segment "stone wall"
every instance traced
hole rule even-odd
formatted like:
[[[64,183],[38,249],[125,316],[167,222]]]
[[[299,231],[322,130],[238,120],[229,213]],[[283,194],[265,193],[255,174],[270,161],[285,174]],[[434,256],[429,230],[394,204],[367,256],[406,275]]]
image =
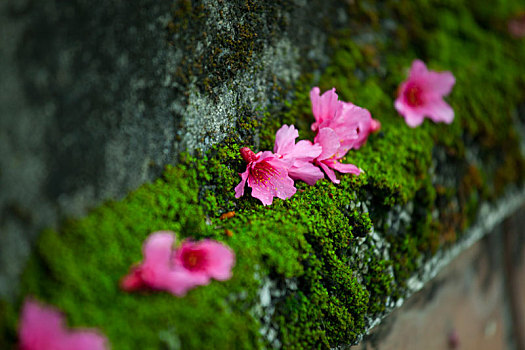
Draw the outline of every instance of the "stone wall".
[[[176,164],[181,151],[207,150],[234,130],[238,118],[259,115],[271,105],[277,107],[302,71],[327,62],[326,46],[327,32],[321,22],[339,5],[311,6],[303,1],[285,1],[279,4],[237,1],[226,2],[204,1],[192,5],[191,1],[136,1],[131,5],[123,1],[70,1],[66,4],[54,1],[11,0],[0,3],[1,34],[0,39],[0,162],[0,233],[0,295],[8,296],[38,232],[68,217],[78,216],[105,200],[121,198],[130,190],[159,177],[167,164]],[[345,20],[344,16],[331,20],[331,27]]]

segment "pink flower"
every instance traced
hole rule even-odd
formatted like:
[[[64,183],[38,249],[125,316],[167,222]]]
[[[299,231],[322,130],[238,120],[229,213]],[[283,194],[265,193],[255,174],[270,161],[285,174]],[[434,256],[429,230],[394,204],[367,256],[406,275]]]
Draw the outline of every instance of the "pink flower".
[[[175,241],[175,237],[173,233],[169,231],[160,231],[151,234],[146,240],[143,245],[143,253],[144,259],[142,263],[132,268],[131,272],[121,281],[121,287],[127,291],[132,291],[142,289],[146,289],[165,290],[179,296],[185,295],[186,291],[194,287],[194,283],[187,278],[187,274],[180,271],[174,271],[172,266],[173,252],[173,245]]]
[[[31,299],[26,299],[23,307],[19,325],[19,350],[98,350],[109,349],[108,343],[105,337],[94,330],[69,330],[65,327],[63,317],[59,311],[54,308],[45,306]]]
[[[344,149],[338,139],[339,138],[336,132],[330,128],[321,128],[315,138],[315,142],[322,146],[322,153],[317,157],[315,161],[325,172],[331,181],[336,184],[340,182],[336,177],[335,173],[332,169],[336,170],[343,173],[350,173],[358,175],[363,171],[353,164],[345,164],[338,161],[346,155],[347,150]]]
[[[301,140],[296,145],[295,140],[299,135],[294,126],[283,125],[277,132],[275,140],[274,151],[275,155],[280,155],[281,159],[289,161],[292,165],[288,170],[288,175],[295,180],[301,180],[310,185],[314,185],[318,180],[324,178],[324,175],[319,168],[312,164],[312,161],[321,154],[322,150],[321,146],[306,140]]]
[[[224,245],[216,241],[206,239],[199,242],[194,242],[190,240],[183,241],[179,249],[175,252],[174,259],[174,268],[184,270],[190,272],[193,280],[199,285],[203,285],[208,284],[211,278],[222,281],[231,278],[231,271],[235,262],[235,256],[232,250]]]
[[[399,94],[395,102],[395,107],[398,112],[403,115],[407,124],[411,127],[415,127],[421,124],[426,115],[435,122],[443,122],[450,124],[454,118],[454,111],[442,98],[450,93],[455,82],[455,78],[451,72],[441,72],[429,71],[423,62],[419,60],[414,60],[407,80],[400,85]]]
[[[244,193],[244,188],[247,181],[248,186],[252,188],[252,196],[260,200],[265,205],[271,205],[274,196],[283,199],[290,198],[296,191],[293,180],[288,176],[288,169],[292,166],[291,161],[280,159],[280,157],[268,151],[260,152],[256,154],[247,147],[240,148],[241,155],[247,164],[246,171],[240,175],[242,179],[240,183],[235,187],[235,197],[240,198]]]
[[[309,92],[315,121],[310,128],[314,131],[324,128],[331,128],[338,136],[340,144],[340,153],[344,154],[350,149],[358,149],[365,143],[370,133],[377,131],[380,127],[380,122],[372,118],[368,110],[357,106],[349,102],[339,101],[335,89],[330,90],[321,95],[319,87],[315,87]]]
[[[174,233],[170,231],[160,231],[151,234],[143,244],[144,261],[137,266],[133,267],[130,273],[121,281],[121,287],[127,291],[142,289],[164,290],[181,297],[194,287],[209,284],[211,277],[221,281],[230,278],[235,259],[233,251],[219,242],[209,240],[193,243],[189,241],[183,242],[179,249],[174,250],[173,246],[175,239]]]

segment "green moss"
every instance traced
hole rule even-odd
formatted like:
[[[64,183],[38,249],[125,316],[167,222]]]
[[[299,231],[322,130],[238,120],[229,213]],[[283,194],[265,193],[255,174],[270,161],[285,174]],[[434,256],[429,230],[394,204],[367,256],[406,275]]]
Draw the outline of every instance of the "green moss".
[[[293,100],[285,101],[283,109],[259,111],[261,116],[239,118],[235,132],[202,156],[182,155],[178,166],[167,168],[164,177],[131,193],[122,201],[106,203],[82,219],[67,222],[57,231],[44,231],[22,279],[22,294],[16,304],[0,303],[0,324],[5,330],[0,336],[0,346],[14,343],[17,312],[25,295],[32,295],[65,311],[72,326],[98,327],[109,337],[114,349],[162,348],[171,342],[185,348],[257,348],[271,345],[258,334],[263,324],[257,292],[268,277],[284,293],[276,298],[270,324],[278,330],[279,340],[285,348],[327,348],[355,342],[367,328],[367,320],[383,314],[389,299],[405,296],[407,279],[420,267],[420,261],[430,257],[439,249],[455,242],[476,216],[481,200],[496,200],[510,184],[523,184],[525,162],[519,148],[519,137],[513,127],[513,109],[525,99],[525,46],[505,34],[504,20],[516,10],[513,2],[503,1],[495,7],[497,15],[490,17],[486,5],[462,1],[418,1],[373,2],[349,6],[350,18],[357,19],[351,29],[343,29],[330,39],[334,55],[320,76],[306,72],[297,83]],[[339,186],[322,179],[315,187],[297,183],[298,193],[287,201],[277,200],[267,208],[248,195],[235,200],[233,190],[245,166],[237,150],[245,145],[255,150],[272,149],[275,131],[284,123],[296,125],[302,138],[312,139],[309,91],[314,84],[325,90],[335,86],[341,98],[367,108],[382,124],[382,131],[371,136],[363,148],[349,152],[345,159],[366,171],[360,177],[340,175]],[[165,293],[123,293],[117,285],[133,263],[141,260],[141,245],[148,233],[159,230],[173,230],[180,237],[211,237],[225,242],[236,251],[237,261],[232,279],[191,290],[185,298],[177,298]],[[420,128],[410,129],[393,108],[396,90],[412,60],[419,56],[433,69],[453,71],[457,81],[449,100],[457,115],[452,125],[436,125],[427,120]],[[232,64],[238,70],[245,68],[249,58],[217,54],[187,63],[191,75],[201,77],[200,66],[215,67],[210,75],[219,80],[225,64]],[[222,38],[218,46],[230,45],[232,55],[259,50],[249,21],[239,28],[240,39]],[[175,9],[174,33],[189,27],[191,20],[204,21],[205,8],[188,0]],[[370,232],[373,227],[390,247],[388,260]],[[263,5],[250,2],[236,2],[239,11],[249,7],[256,15]],[[402,211],[410,213],[411,221],[392,227]],[[375,42],[359,39],[360,32],[372,32]],[[221,221],[220,215],[235,209],[235,217]],[[202,79],[201,84],[212,86],[219,81]],[[392,19],[395,25],[385,26],[384,19]],[[369,210],[355,204],[365,202]]]

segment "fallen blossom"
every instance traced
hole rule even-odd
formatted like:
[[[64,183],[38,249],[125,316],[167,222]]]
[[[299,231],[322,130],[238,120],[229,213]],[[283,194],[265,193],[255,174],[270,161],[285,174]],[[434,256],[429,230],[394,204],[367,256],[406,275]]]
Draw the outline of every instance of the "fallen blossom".
[[[427,69],[426,65],[420,60],[414,60],[411,67],[408,79],[400,85],[398,97],[395,101],[395,108],[405,119],[406,123],[411,127],[415,127],[423,123],[424,117],[428,117],[435,122],[443,122],[449,124],[454,120],[454,111],[442,98],[450,93],[455,82],[455,78],[451,72],[437,72]]]
[[[233,266],[235,262],[235,255],[231,249],[219,242],[207,239],[201,241],[195,242],[191,240],[184,240],[181,245],[175,252],[173,260],[175,270],[181,269],[189,272],[193,280],[200,285],[208,284],[211,278],[222,281],[231,278]]]
[[[274,153],[282,159],[290,162],[290,167],[287,174],[294,180],[301,180],[310,185],[315,185],[316,182],[325,176],[319,168],[312,164],[313,160],[321,154],[322,150],[321,146],[313,143],[307,140],[302,140],[296,143],[295,140],[299,135],[298,130],[293,126],[283,125],[276,133],[274,149]]]
[[[55,308],[43,305],[38,302],[31,299],[26,299],[23,307],[19,324],[19,350],[100,350],[109,349],[108,342],[106,338],[98,332],[94,330],[82,329],[66,329],[63,315]]]
[[[255,153],[246,147],[240,149],[242,157],[247,164],[246,171],[240,175],[242,180],[235,188],[235,197],[240,198],[244,193],[244,189],[246,182],[252,190],[251,195],[258,199],[265,205],[270,205],[273,201],[273,197],[284,199],[290,198],[296,191],[293,180],[288,174],[288,170],[292,165],[289,160],[280,159],[280,156],[276,155],[269,151]]]
[[[159,231],[149,235],[143,245],[143,253],[144,259],[142,263],[136,266],[132,267],[131,272],[122,279],[121,286],[124,290],[129,291],[144,289],[165,290],[179,296],[185,295],[186,291],[194,287],[194,283],[187,278],[187,274],[180,271],[173,270],[172,262],[173,256],[173,246],[176,239],[172,231]]]
[[[121,281],[121,287],[127,291],[133,291],[143,289],[164,290],[178,296],[184,296],[191,288],[208,284],[211,278],[222,280],[230,278],[235,259],[233,251],[221,243],[211,240],[205,240],[198,242],[184,241],[178,249],[174,249],[175,235],[172,231],[160,231],[151,234],[143,244],[144,262],[132,268],[130,273]]]
[[[340,153],[345,153],[350,149],[358,149],[365,143],[370,133],[379,130],[381,124],[376,120],[372,118],[368,110],[355,105],[350,102],[339,101],[334,88],[320,95],[320,88],[314,87],[310,92],[310,97],[312,105],[312,110],[315,120],[311,127],[312,131],[317,131],[323,128],[330,128],[337,133],[340,144]]]
[[[340,159],[344,157],[347,151],[341,152],[342,146],[338,139],[338,136],[336,132],[330,128],[321,128],[315,138],[315,142],[322,146],[322,153],[317,157],[315,161],[324,171],[330,180],[336,184],[340,182],[337,178],[335,173],[332,169],[336,170],[343,173],[350,173],[358,175],[363,171],[356,166],[352,164],[341,163]]]

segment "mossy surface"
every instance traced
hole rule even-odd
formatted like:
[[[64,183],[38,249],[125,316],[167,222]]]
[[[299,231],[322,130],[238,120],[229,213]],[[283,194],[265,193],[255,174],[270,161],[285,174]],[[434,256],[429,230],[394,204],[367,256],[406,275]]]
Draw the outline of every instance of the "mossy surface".
[[[320,75],[305,73],[297,83],[294,100],[286,101],[284,109],[264,111],[265,119],[239,119],[236,132],[202,156],[182,156],[179,166],[167,168],[162,179],[133,191],[123,201],[106,203],[83,219],[66,222],[59,230],[43,232],[22,280],[22,293],[17,304],[0,303],[0,324],[5,328],[0,337],[1,347],[15,342],[17,312],[26,294],[61,308],[72,326],[97,327],[107,335],[114,349],[160,349],[255,348],[277,346],[300,349],[327,348],[354,343],[365,332],[370,320],[382,314],[394,300],[405,295],[407,279],[416,272],[426,258],[454,243],[475,217],[481,201],[496,200],[509,184],[522,184],[525,176],[525,162],[520,150],[513,112],[525,98],[525,45],[506,34],[505,20],[521,8],[512,1],[489,6],[465,1],[377,1],[348,6],[351,28],[338,31],[331,39],[333,59]],[[272,150],[275,131],[284,123],[297,125],[301,138],[313,138],[309,126],[312,121],[308,92],[316,84],[324,90],[335,86],[341,99],[366,107],[382,124],[381,132],[371,135],[365,147],[347,154],[346,160],[366,171],[358,177],[341,175],[339,186],[323,180],[311,187],[298,182],[298,194],[285,201],[277,199],[266,208],[248,194],[235,200],[233,190],[244,167],[238,149],[243,146]],[[141,244],[149,233],[160,230],[172,230],[180,237],[210,237],[227,243],[236,253],[237,260],[232,280],[194,289],[181,299],[165,293],[122,293],[117,284],[133,263],[141,260]],[[457,81],[449,100],[455,111],[455,121],[450,125],[436,125],[427,120],[420,128],[410,129],[392,107],[397,88],[414,58],[425,60],[431,69],[453,71]],[[270,305],[261,304],[260,288],[271,281],[273,292]],[[220,221],[220,215],[235,209],[236,216]],[[275,330],[277,337],[269,336],[269,329]]]

